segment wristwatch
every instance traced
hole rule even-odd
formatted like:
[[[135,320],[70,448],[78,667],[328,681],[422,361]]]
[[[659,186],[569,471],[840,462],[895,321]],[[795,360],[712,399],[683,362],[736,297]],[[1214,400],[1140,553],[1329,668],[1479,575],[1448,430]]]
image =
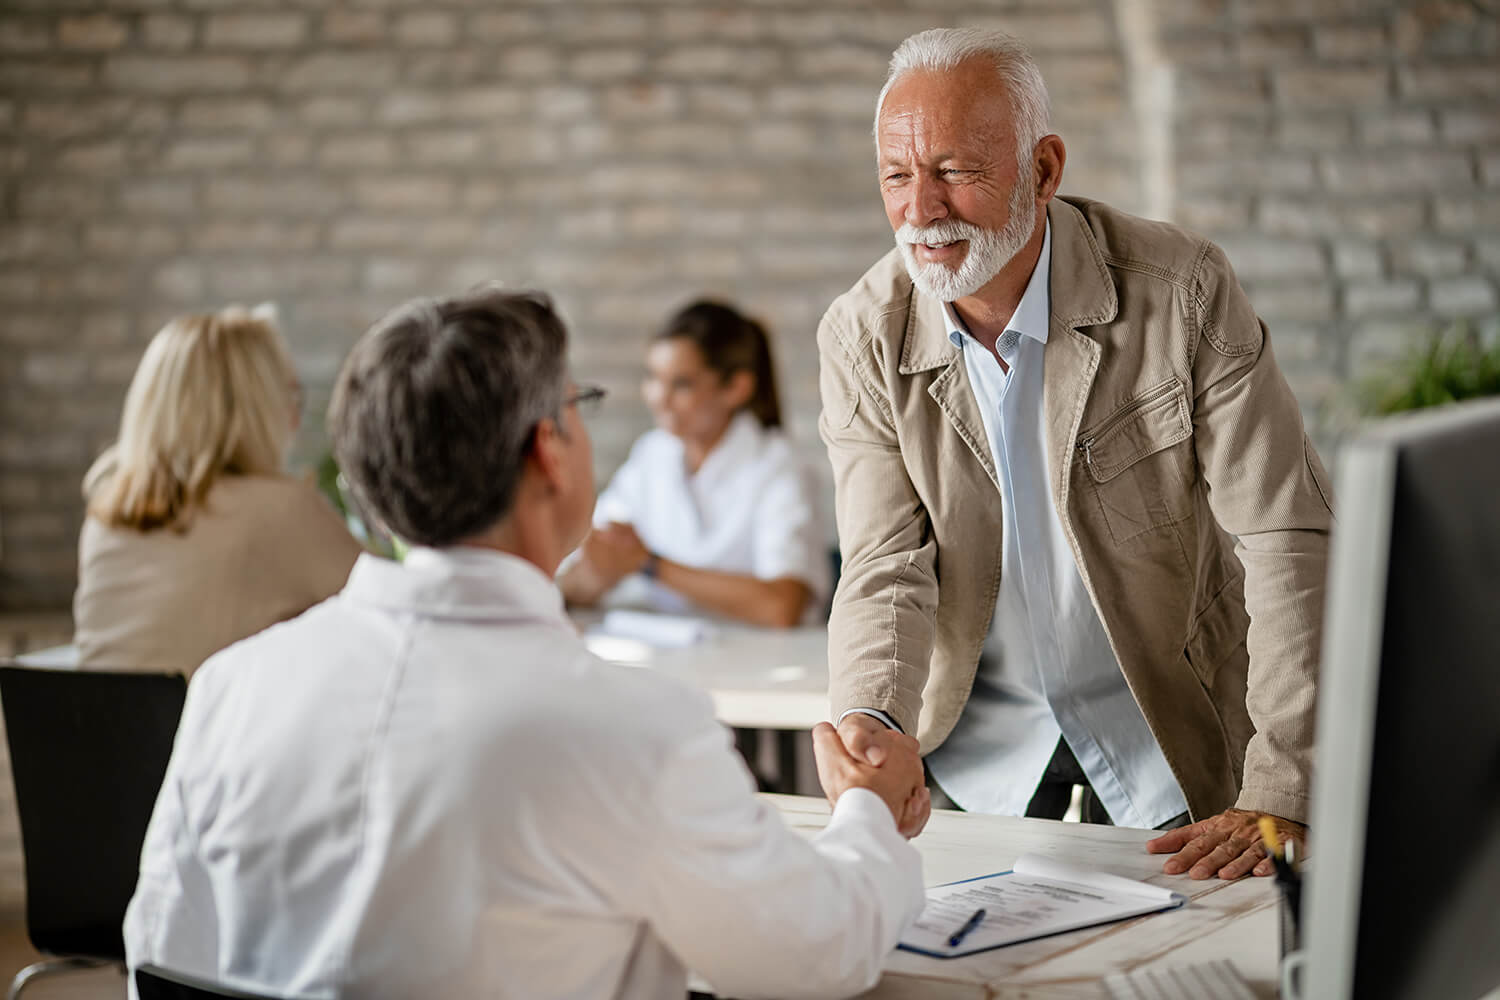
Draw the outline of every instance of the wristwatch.
[[[648,552],[645,561],[639,571],[648,578],[653,579],[657,578],[659,569],[659,557],[654,553]]]

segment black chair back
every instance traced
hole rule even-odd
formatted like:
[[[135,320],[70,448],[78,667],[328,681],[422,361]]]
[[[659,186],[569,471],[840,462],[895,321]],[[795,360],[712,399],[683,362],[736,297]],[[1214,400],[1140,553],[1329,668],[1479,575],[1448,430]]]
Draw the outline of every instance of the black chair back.
[[[152,967],[140,967],[133,972],[139,1000],[279,1000],[268,995],[247,993],[218,986],[183,975]]]
[[[28,934],[34,947],[45,953],[124,960],[122,921],[136,884],[143,838],[169,759],[186,692],[186,680],[180,675],[0,667],[0,692],[14,778],[25,867]]]

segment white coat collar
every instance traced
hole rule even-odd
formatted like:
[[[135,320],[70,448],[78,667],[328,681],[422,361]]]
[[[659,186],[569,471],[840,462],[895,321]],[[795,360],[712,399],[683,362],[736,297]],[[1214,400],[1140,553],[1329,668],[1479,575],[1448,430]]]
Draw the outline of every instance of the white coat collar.
[[[541,619],[567,623],[562,596],[554,582],[534,564],[515,556],[484,548],[458,546],[442,549],[415,547],[402,564],[366,553],[359,557],[341,594],[345,600],[432,618],[486,620]]]

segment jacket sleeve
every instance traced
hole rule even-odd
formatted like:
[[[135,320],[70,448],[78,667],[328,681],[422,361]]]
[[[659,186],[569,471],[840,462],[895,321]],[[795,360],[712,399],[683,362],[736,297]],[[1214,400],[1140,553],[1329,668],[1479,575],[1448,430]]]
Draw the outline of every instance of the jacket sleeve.
[[[915,735],[933,645],[938,593],[936,574],[937,550],[926,509],[907,472],[888,395],[881,388],[869,335],[846,318],[836,302],[819,327],[821,413],[819,425],[833,471],[837,529],[843,565],[829,620],[830,696],[835,719],[849,708],[874,708],[887,713],[906,733]]]
[[[684,738],[661,770],[650,812],[662,824],[648,842],[649,861],[637,870],[646,916],[659,937],[678,958],[725,996],[780,998],[853,995],[874,986],[890,951],[924,904],[920,856],[899,834],[888,808],[873,792],[856,788],[843,793],[827,828],[809,840],[788,829],[772,806],[755,796],[750,777],[729,746],[727,730],[707,724]]]
[[[1306,822],[1311,778],[1316,677],[1320,645],[1332,502],[1326,474],[1305,434],[1297,402],[1275,362],[1269,337],[1235,278],[1221,250],[1208,244],[1200,257],[1195,285],[1198,327],[1193,371],[1195,387],[1194,426],[1197,457],[1215,519],[1236,538],[1236,552],[1244,566],[1246,608],[1250,618],[1247,710],[1256,731],[1248,743],[1239,806]]]

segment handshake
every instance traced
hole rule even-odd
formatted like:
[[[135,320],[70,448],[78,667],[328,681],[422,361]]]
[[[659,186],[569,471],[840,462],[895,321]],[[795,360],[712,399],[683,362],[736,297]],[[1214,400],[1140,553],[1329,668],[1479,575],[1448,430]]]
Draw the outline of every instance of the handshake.
[[[828,723],[819,723],[812,731],[815,759],[820,782],[830,803],[834,803],[849,788],[866,788],[876,793],[888,806],[902,835],[909,839],[921,832],[931,814],[931,798],[925,783],[923,766],[915,739],[889,728],[872,716],[856,712],[848,715],[837,728]]]

